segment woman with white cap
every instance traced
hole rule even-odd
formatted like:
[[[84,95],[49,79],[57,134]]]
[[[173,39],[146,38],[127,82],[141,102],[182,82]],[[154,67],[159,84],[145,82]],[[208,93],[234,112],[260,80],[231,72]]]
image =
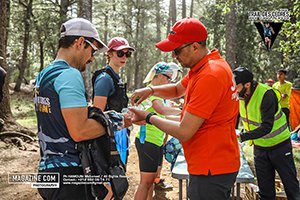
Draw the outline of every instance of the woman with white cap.
[[[140,177],[140,182],[135,195],[135,200],[152,199],[153,193],[153,184],[158,172],[161,167],[163,154],[162,147],[165,142],[165,134],[154,126],[148,125],[141,125],[140,133],[138,131],[136,138],[135,143],[137,150],[139,159]],[[178,71],[172,67],[167,63],[163,62],[160,62],[154,65],[145,78],[144,83],[150,83],[149,86],[153,86],[167,84],[171,82],[175,76],[175,79]],[[164,104],[164,100],[158,97],[152,96],[142,105],[148,112],[155,112],[158,116],[173,115],[179,115],[182,110],[174,108],[169,107]]]

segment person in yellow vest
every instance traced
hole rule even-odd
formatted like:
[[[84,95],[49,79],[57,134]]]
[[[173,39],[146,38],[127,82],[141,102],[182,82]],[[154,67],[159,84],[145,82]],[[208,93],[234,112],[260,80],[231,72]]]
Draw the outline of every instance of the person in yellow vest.
[[[286,74],[287,74],[287,70],[285,69],[279,69],[277,72],[277,76],[278,82],[274,83],[274,84],[272,87],[276,89],[280,92],[281,97],[280,99],[280,103],[282,110],[286,116],[287,122],[289,126],[289,116],[290,112],[289,107],[290,96],[292,87],[292,83],[288,81],[285,80]]]
[[[297,174],[293,157],[291,141],[290,140],[290,133],[287,124],[286,118],[282,111],[279,103],[280,95],[277,91],[266,85],[253,80],[253,75],[247,68],[241,67],[237,67],[233,72],[235,78],[237,89],[240,99],[240,115],[245,131],[245,132],[238,134],[238,136],[242,142],[249,140],[254,146],[254,159],[257,178],[258,182],[260,199],[265,200],[275,200],[275,171],[277,171],[283,183],[285,191],[289,200],[300,200],[300,194],[299,183],[297,179]]]

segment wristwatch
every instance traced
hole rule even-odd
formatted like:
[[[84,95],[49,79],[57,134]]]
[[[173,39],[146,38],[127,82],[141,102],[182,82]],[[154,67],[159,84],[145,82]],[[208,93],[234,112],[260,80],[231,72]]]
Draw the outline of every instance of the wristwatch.
[[[145,121],[147,122],[145,123],[152,125],[151,121],[150,123],[150,118],[154,115],[158,115],[156,113],[152,112],[150,112],[146,117]]]

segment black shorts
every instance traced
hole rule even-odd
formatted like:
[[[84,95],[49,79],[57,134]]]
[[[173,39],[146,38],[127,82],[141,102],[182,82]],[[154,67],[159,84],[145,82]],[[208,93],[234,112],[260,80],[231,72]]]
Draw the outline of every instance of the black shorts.
[[[88,192],[87,190],[86,192],[86,188],[84,184],[63,184],[63,175],[83,175],[83,169],[80,167],[60,167],[62,168],[58,168],[48,169],[44,171],[40,171],[43,173],[48,172],[58,172],[60,175],[60,183],[59,188],[53,188],[49,189],[45,188],[39,188],[38,191],[41,196],[44,200],[56,200],[60,199],[65,200],[91,200],[95,199],[91,194],[90,187],[87,187]]]
[[[162,165],[163,154],[163,150],[162,147],[158,147],[157,145],[147,142],[146,140],[144,144],[142,144],[140,143],[139,138],[136,138],[135,143],[136,148],[138,153],[139,161],[139,167],[141,172],[157,172],[158,167]]]

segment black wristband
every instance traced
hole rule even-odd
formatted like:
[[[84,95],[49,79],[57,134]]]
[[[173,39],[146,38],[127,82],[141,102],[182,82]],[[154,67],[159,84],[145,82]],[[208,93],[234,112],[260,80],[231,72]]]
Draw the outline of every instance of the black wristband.
[[[151,121],[150,123],[150,118],[154,115],[158,115],[156,113],[152,112],[151,112],[147,115],[145,120],[147,124],[151,124],[152,125]]]

